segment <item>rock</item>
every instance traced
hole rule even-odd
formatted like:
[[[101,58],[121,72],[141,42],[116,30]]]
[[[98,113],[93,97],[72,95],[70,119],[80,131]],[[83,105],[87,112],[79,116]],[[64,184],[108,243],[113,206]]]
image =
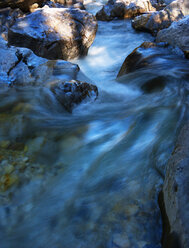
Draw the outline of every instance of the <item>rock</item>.
[[[44,0],[0,0],[0,8],[3,8],[10,7],[14,9],[14,8],[18,8],[25,12],[28,12],[30,8],[31,5],[35,3],[38,3],[40,5],[42,4]]]
[[[80,103],[84,100],[88,99],[92,100],[96,100],[96,99],[98,95],[98,90],[96,86],[88,83],[76,80],[73,80],[69,81],[65,81],[51,84],[50,87],[51,91],[53,92],[57,99],[64,107],[68,112],[72,112],[73,106]]]
[[[109,0],[107,4],[98,12],[97,12],[96,16],[98,20],[107,21],[109,21],[115,18],[123,19],[126,18],[131,18],[146,12],[151,11],[155,11],[155,9],[151,4],[150,0]]]
[[[8,28],[12,25],[13,25],[17,18],[25,16],[24,15],[24,13],[19,9],[12,9],[8,7],[9,8],[0,9],[0,33],[4,32],[5,34],[6,32],[6,38],[7,36]]]
[[[8,36],[8,40],[9,44],[17,46],[30,48],[36,55],[49,59],[62,59],[67,60],[86,55],[95,37],[97,29],[97,22],[94,16],[90,14],[85,11],[74,8],[42,8],[44,9],[39,9],[23,18],[18,19],[16,23],[9,29]]]
[[[45,1],[43,5],[44,7],[45,5],[50,7],[51,8],[56,8],[71,7],[78,8],[84,10],[85,10],[84,3],[83,5],[83,0],[70,0],[72,1],[68,0],[48,0],[50,1]]]
[[[144,68],[144,67],[148,66],[148,62],[146,62],[150,59],[151,55],[148,49],[155,48],[156,46],[156,44],[151,42],[144,42],[138,47],[130,54],[127,56],[117,76],[118,77],[122,76],[129,73],[136,71],[138,69]],[[145,53],[146,51],[146,55]]]
[[[142,15],[135,18],[132,22],[132,26],[137,30],[143,31],[147,31],[153,34],[154,35],[156,35],[159,30],[167,28],[171,25],[172,22],[181,20],[183,17],[189,15],[189,6],[187,0],[176,0],[171,3],[162,10],[157,12]]]
[[[159,31],[157,35],[156,41],[159,42],[167,42],[174,47],[179,47],[185,54],[186,58],[188,58],[189,46],[189,16],[187,16],[181,20],[177,22],[173,22],[171,26],[169,28]]]
[[[33,84],[37,85],[38,84],[43,84],[52,77],[55,73],[56,76],[58,73],[65,74],[70,78],[74,78],[79,70],[78,66],[66,61],[50,61],[46,59],[37,56],[30,50],[26,48],[8,47],[7,42],[0,38],[0,54],[1,52],[0,61],[0,84],[24,85]]]
[[[146,93],[151,93],[163,90],[165,86],[167,79],[166,77],[162,76],[158,76],[156,77],[155,77],[151,79],[146,81],[141,87],[142,91]]]
[[[169,228],[165,230],[167,235],[164,241],[164,247],[178,247],[189,248],[189,212],[188,214],[189,206],[189,153],[189,144],[188,140],[189,134],[189,123],[187,123],[182,129],[179,136],[174,150],[169,161],[167,166],[164,185],[163,190],[165,210],[169,223]]]
[[[144,42],[138,47],[130,54],[127,56],[118,74],[117,78],[121,77],[125,75],[136,71],[141,69],[145,69],[152,70],[153,66],[157,66],[157,61],[162,53],[163,51],[165,53],[164,47],[165,49],[166,45],[167,44],[161,44],[157,45],[156,43],[150,42]],[[145,93],[151,93],[163,90],[167,82],[171,80],[172,79],[167,76],[161,75],[151,74],[139,83],[141,90]],[[120,79],[119,80],[119,81],[124,82],[124,77]]]
[[[114,234],[113,238],[113,242],[111,243],[113,243],[113,247],[127,248],[131,247],[131,245],[127,234],[125,233],[121,234],[117,233],[119,234]]]

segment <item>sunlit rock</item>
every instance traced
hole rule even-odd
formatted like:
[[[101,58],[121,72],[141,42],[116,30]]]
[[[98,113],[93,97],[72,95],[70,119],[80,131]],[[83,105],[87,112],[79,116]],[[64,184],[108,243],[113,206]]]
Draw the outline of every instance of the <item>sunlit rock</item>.
[[[78,8],[84,10],[85,8],[83,2],[83,0],[47,0],[49,1],[45,1],[43,5],[43,6],[47,7],[47,6],[51,8],[62,8],[71,7]]]
[[[65,81],[51,84],[50,87],[51,91],[53,92],[57,99],[64,107],[68,112],[72,112],[73,106],[80,103],[84,100],[90,100],[95,101],[98,95],[98,90],[96,86],[88,83],[76,80],[72,80],[70,81]]]
[[[96,16],[98,20],[107,21],[109,21],[115,18],[123,19],[126,18],[131,18],[146,12],[151,11],[155,11],[155,9],[152,5],[150,1],[151,0],[109,0],[107,4],[98,12],[97,12]]]
[[[156,41],[159,42],[167,42],[174,47],[179,47],[185,54],[188,59],[189,45],[189,16],[187,16],[181,20],[177,22],[173,22],[171,26],[169,28],[159,31],[157,35]]]
[[[95,37],[97,29],[97,22],[94,16],[90,14],[85,11],[74,8],[43,8],[45,9],[40,9],[23,18],[18,19],[16,23],[9,29],[8,38],[9,44],[17,46],[30,48],[37,55],[45,58],[52,59],[63,59],[67,60],[86,55]]]
[[[142,31],[147,31],[155,35],[156,35],[158,31],[162,29],[167,28],[171,25],[172,22],[181,20],[183,17],[189,15],[189,6],[187,0],[176,0],[171,3],[162,10],[158,12],[151,13],[142,15],[135,18],[132,22],[132,26],[136,29]]]
[[[43,0],[0,0],[0,8],[4,8],[8,7],[15,8],[19,8],[25,12],[29,11],[31,5],[35,3],[39,4],[39,5],[43,3],[45,1]]]
[[[50,61],[46,59],[37,56],[30,50],[26,48],[8,47],[6,42],[1,37],[0,42],[0,54],[1,52],[0,61],[0,84],[23,85],[36,84],[34,85],[40,84],[44,84],[50,77],[59,73],[66,74],[72,78],[75,78],[76,74],[79,70],[78,66],[69,62],[65,61]]]

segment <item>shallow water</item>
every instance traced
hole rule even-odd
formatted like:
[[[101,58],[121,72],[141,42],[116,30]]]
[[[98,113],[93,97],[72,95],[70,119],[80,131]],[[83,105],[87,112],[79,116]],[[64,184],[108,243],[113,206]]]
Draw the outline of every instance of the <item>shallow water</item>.
[[[99,90],[99,96],[96,102],[83,103],[75,108],[72,114],[66,113],[46,87],[9,88],[1,91],[0,140],[16,144],[13,148],[6,149],[6,146],[1,146],[1,173],[9,174],[14,183],[4,192],[0,193],[0,247],[5,248],[43,248],[115,248],[119,247],[150,248],[161,247],[161,219],[157,201],[159,191],[163,182],[166,163],[171,153],[177,129],[182,121],[185,109],[185,97],[183,85],[187,80],[188,62],[177,55],[170,55],[170,51],[163,49],[155,50],[155,58],[149,67],[127,75],[118,82],[115,79],[123,61],[130,52],[144,41],[153,39],[149,34],[137,33],[131,28],[129,21],[115,21],[109,23],[100,22],[98,32],[94,43],[90,49],[87,57],[74,62],[79,64],[82,71],[90,81],[97,85]],[[163,75],[167,80],[164,89],[146,95],[141,89],[141,84],[154,77]],[[8,165],[8,172],[2,169]]]

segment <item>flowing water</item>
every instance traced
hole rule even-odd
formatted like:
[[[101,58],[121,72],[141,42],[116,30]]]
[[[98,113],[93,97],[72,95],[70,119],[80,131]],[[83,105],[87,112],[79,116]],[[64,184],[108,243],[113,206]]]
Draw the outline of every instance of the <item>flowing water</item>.
[[[129,247],[140,248],[155,248],[160,247],[162,228],[160,212],[157,201],[158,195],[162,185],[165,171],[165,165],[172,151],[176,133],[184,114],[185,108],[185,95],[183,91],[183,85],[187,80],[188,62],[182,58],[164,49],[149,50],[154,56],[154,60],[150,66],[127,75],[119,81],[114,80],[126,56],[136,47],[144,41],[149,41],[153,39],[149,34],[137,33],[130,27],[130,21],[117,21],[100,23],[95,41],[90,49],[87,57],[74,62],[78,63],[82,71],[90,81],[98,86],[99,94],[97,101],[81,104],[75,108],[72,114],[66,113],[46,88],[38,87],[9,88],[1,91],[0,135],[1,147],[0,155],[1,163],[1,183],[4,187],[0,194],[0,248],[125,248]],[[165,87],[149,94],[145,93],[141,90],[141,84],[157,76],[164,76],[166,80]]]

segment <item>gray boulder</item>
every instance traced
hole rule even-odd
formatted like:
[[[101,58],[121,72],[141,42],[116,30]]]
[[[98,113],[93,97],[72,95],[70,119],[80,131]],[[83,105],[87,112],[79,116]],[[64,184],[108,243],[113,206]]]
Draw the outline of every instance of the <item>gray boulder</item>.
[[[55,74],[65,74],[70,75],[71,78],[75,78],[75,73],[79,71],[78,66],[66,61],[50,61],[46,59],[37,56],[30,50],[26,48],[8,47],[7,42],[0,38],[0,84],[5,84],[5,85],[9,84],[14,85],[31,85],[44,84],[52,78],[53,78]]]
[[[85,100],[95,101],[98,95],[98,90],[96,86],[88,83],[76,80],[72,80],[70,81],[56,82],[50,85],[51,90],[54,94],[57,99],[64,107],[68,112],[72,112],[73,108],[76,104],[78,104]]]
[[[26,47],[32,50],[36,55],[49,59],[62,59],[67,60],[86,55],[95,37],[97,29],[97,22],[94,16],[83,10],[78,9],[74,8],[42,8],[22,18],[19,18],[14,25],[10,27],[8,34],[8,40],[9,44],[22,47]]]
[[[20,8],[22,11],[27,12],[28,12],[32,4],[37,3],[39,5],[40,5],[45,1],[43,0],[0,0],[0,8],[4,8],[8,7],[15,8]]]
[[[174,47],[179,47],[186,55],[188,58],[189,48],[189,16],[187,16],[181,20],[177,22],[173,22],[171,26],[169,28],[159,31],[157,35],[156,41],[159,42],[167,42]]]
[[[167,28],[171,25],[172,22],[181,20],[183,17],[189,15],[189,5],[187,0],[177,0],[175,1],[174,1],[168,5],[162,10],[157,12],[145,14],[137,17],[132,21],[132,25],[136,30],[145,31],[149,32],[155,35],[156,35],[159,30]]]
[[[163,190],[165,212],[163,221],[169,225],[165,225],[163,247],[176,247],[189,248],[189,144],[188,140],[189,134],[189,122],[183,128],[179,136],[174,150],[169,161],[167,166],[164,185]],[[167,216],[168,220],[165,219]]]
[[[131,18],[146,12],[153,11],[155,11],[155,9],[152,5],[150,0],[109,0],[107,4],[98,12],[97,12],[96,16],[98,20],[107,21],[109,21],[115,18],[119,18],[122,19],[127,18]]]

